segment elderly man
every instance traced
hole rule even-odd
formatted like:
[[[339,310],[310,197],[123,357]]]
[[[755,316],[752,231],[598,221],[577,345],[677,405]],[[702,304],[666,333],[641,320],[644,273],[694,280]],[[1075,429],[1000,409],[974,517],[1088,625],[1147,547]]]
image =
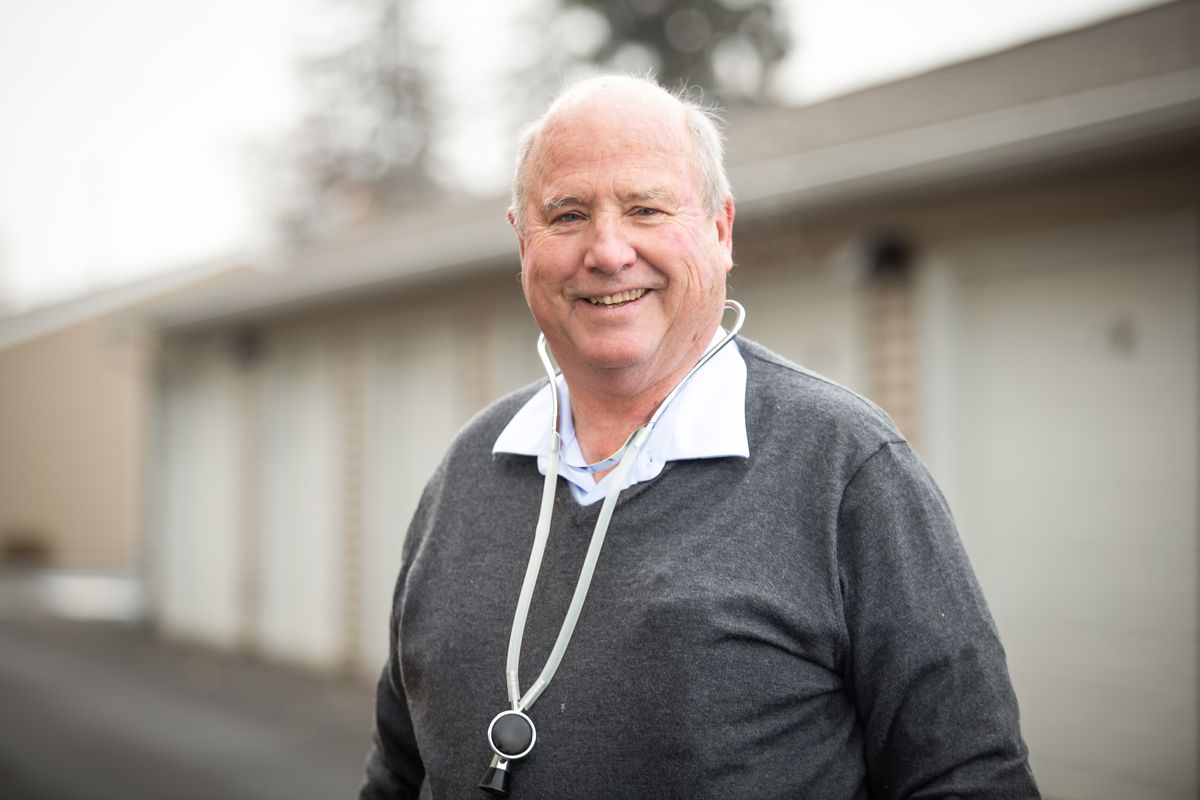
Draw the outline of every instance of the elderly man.
[[[425,491],[410,528],[392,610],[390,659],[379,682],[375,741],[362,798],[479,797],[482,790],[522,798],[749,798],[1036,797],[1000,644],[940,492],[886,415],[862,398],[722,329],[735,207],[724,174],[719,133],[704,111],[645,80],[609,77],[580,83],[560,97],[523,137],[509,218],[517,235],[526,301],[562,373],[553,392],[546,381],[498,401],[461,431]]]

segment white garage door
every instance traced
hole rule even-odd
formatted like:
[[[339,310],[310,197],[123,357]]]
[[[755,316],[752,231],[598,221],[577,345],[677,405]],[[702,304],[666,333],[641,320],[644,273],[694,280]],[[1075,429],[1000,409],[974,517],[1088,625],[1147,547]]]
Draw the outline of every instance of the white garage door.
[[[241,559],[238,519],[239,504],[236,383],[232,365],[219,347],[193,353],[168,367],[161,391],[156,483],[159,508],[156,547],[156,601],[159,620],[167,634],[221,646],[233,646],[241,633],[239,582]]]
[[[951,343],[943,378],[942,419],[929,419],[948,493],[1007,647],[1035,772],[1047,798],[1188,798],[1197,796],[1197,710],[1198,418],[1197,237],[1195,217],[1183,216],[987,243],[948,256],[953,274],[947,337]]]
[[[486,308],[463,306],[447,314],[446,304],[403,308],[369,330],[367,358],[362,595],[360,660],[368,674],[376,673],[387,657],[387,628],[393,588],[399,571],[405,533],[423,490],[455,433],[481,406],[543,375],[536,353],[536,331],[514,282],[504,294],[489,297]]]
[[[362,595],[362,643],[359,658],[368,673],[376,673],[386,660],[392,591],[398,574],[406,530],[421,494],[461,420],[457,410],[462,372],[454,357],[453,331],[445,317],[429,312],[400,314],[392,324],[379,326],[371,331],[368,348],[366,410]]]
[[[342,497],[340,409],[335,401],[334,367],[325,337],[292,333],[272,341],[264,360],[260,429],[262,433],[260,592],[258,615],[262,648],[270,655],[319,667],[337,665],[343,657],[342,606],[342,534],[339,511]]]

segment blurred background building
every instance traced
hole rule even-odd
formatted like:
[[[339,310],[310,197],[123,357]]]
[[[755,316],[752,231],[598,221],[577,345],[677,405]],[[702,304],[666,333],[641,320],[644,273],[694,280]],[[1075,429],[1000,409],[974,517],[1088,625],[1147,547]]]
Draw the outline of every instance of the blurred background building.
[[[879,401],[914,443],[945,490],[1005,642],[1036,775],[1047,798],[1188,798],[1200,791],[1200,308],[1200,2],[1170,3],[890,83],[795,108],[752,102],[778,40],[746,39],[761,57],[736,85],[718,88],[729,106],[729,167],[738,206],[731,296],[747,305],[746,335]],[[89,568],[135,575],[141,611],[164,636],[328,671],[374,677],[385,657],[388,610],[408,517],[454,431],[490,400],[539,377],[535,331],[518,289],[515,241],[503,217],[508,198],[456,196],[407,173],[422,157],[419,93],[392,91],[412,78],[411,64],[386,62],[392,88],[372,100],[405,113],[387,139],[408,159],[371,165],[372,151],[317,125],[301,137],[303,190],[286,216],[293,243],[244,267],[226,261],[185,284],[150,284],[97,308],[81,304],[0,321],[0,544],[10,563]],[[628,48],[597,44],[589,58],[633,58]],[[400,37],[400,21],[384,17],[377,27]]]
[[[147,381],[155,359],[155,336],[134,316],[151,303],[180,293],[218,284],[249,267],[222,261],[169,272],[0,320],[0,568],[9,580],[0,581],[0,607],[44,607],[67,617],[138,619],[144,609],[142,559],[147,439],[152,399]]]

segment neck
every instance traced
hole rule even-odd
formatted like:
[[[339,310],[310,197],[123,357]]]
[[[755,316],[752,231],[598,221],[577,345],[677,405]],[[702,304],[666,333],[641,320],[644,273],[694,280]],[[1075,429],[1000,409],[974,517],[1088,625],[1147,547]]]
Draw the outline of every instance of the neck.
[[[617,451],[637,428],[646,423],[653,414],[662,398],[670,390],[669,386],[656,401],[650,396],[635,398],[604,399],[573,388],[571,392],[571,407],[576,436],[584,459],[590,463],[605,459]],[[605,473],[601,472],[596,477],[600,477]]]
[[[666,397],[687,374],[704,352],[708,344],[706,339],[703,347],[676,370],[657,380],[645,381],[628,374],[581,377],[566,376],[570,389],[572,415],[577,440],[583,457],[590,463],[602,460],[616,452],[636,429],[647,423]]]

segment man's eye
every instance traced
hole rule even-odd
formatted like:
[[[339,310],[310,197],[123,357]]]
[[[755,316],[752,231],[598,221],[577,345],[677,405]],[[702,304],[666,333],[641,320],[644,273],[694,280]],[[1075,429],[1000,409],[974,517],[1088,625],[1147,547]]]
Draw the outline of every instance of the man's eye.
[[[658,209],[646,207],[639,207],[634,210],[634,216],[645,217],[652,217],[662,213]]]
[[[568,211],[554,218],[553,222],[558,223],[579,221],[583,219],[583,216],[578,212],[572,211]]]

